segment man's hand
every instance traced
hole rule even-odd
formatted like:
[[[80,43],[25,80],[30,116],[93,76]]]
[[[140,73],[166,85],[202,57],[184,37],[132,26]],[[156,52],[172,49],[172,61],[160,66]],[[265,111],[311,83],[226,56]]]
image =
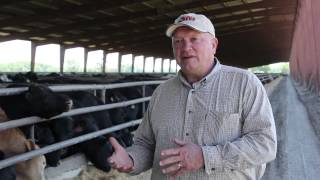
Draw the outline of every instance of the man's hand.
[[[126,151],[118,142],[114,137],[110,137],[109,140],[111,144],[114,149],[114,152],[112,156],[108,158],[108,161],[112,168],[113,168],[119,171],[120,172],[125,172],[127,173],[133,170],[133,162],[129,155]]]
[[[187,143],[183,141],[176,139],[175,138],[174,142],[181,147],[176,148],[166,149],[162,151],[161,152],[161,157],[160,166],[162,167],[162,171],[164,174],[168,174],[173,177],[176,177],[182,175],[187,172],[196,170],[200,169],[204,167],[204,160],[201,147],[195,144],[191,143]]]

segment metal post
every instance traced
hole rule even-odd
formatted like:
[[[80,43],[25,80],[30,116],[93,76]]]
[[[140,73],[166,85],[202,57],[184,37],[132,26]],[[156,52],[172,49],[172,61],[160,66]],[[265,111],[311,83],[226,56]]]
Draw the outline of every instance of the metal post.
[[[102,71],[103,73],[107,72],[105,71],[106,65],[106,51],[103,50],[103,58]]]
[[[162,59],[161,62],[161,73],[165,73],[163,71],[164,59]]]
[[[143,73],[145,73],[145,69],[146,57],[144,55],[143,64]]]
[[[133,55],[132,58],[132,63],[131,72],[133,73],[134,72],[134,68],[135,58],[136,56]]]
[[[106,90],[104,89],[100,90],[97,90],[96,92],[96,96],[99,97],[102,102],[105,103],[105,96]]]
[[[144,101],[142,104],[142,114],[143,116],[145,112],[145,108],[146,106]],[[145,85],[143,85],[142,88],[142,97],[145,97]]]
[[[121,71],[121,65],[122,59],[122,55],[119,51],[118,62],[118,73],[122,72]]]
[[[155,70],[155,62],[156,58],[153,58],[153,71],[152,71],[154,74]]]
[[[31,68],[31,72],[34,72],[35,66],[35,61],[36,49],[37,45],[32,41],[31,42],[31,65],[30,63]]]
[[[88,49],[86,48],[84,48],[84,73],[88,72],[87,71],[87,63],[88,53]]]
[[[65,49],[64,45],[60,45],[60,73],[63,73],[64,71],[64,67],[65,53]]]
[[[34,143],[35,141],[35,125],[33,125],[35,124],[31,125],[30,130],[30,140],[31,138]]]

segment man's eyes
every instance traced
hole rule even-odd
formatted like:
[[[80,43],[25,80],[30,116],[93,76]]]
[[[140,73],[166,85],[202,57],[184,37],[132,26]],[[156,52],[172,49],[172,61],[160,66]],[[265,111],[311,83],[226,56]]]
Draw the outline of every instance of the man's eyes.
[[[182,39],[174,39],[174,43],[177,44],[181,43],[182,41]]]
[[[199,40],[199,38],[191,38],[191,42],[198,42]]]
[[[200,39],[196,37],[192,38],[188,39],[190,40],[185,40],[187,42],[188,41],[192,43],[196,43],[200,41]],[[180,44],[184,42],[185,41],[182,39],[175,39],[173,40],[174,44]]]

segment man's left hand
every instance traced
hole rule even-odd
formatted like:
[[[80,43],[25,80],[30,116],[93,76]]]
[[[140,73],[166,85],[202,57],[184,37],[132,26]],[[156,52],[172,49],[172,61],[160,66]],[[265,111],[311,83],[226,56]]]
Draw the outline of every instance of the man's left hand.
[[[162,168],[162,172],[165,174],[169,174],[170,176],[175,177],[182,175],[187,172],[192,171],[194,171],[200,169],[204,167],[204,160],[202,150],[200,146],[192,143],[188,143],[184,141],[176,139],[174,141],[179,147],[175,148],[167,149],[161,151],[161,156],[160,167]]]

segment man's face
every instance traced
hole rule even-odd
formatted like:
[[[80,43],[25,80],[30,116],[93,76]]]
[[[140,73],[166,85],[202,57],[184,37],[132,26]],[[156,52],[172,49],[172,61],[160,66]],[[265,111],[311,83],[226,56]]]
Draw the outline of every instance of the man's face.
[[[183,73],[187,75],[197,74],[195,75],[207,73],[211,69],[211,65],[215,54],[218,42],[216,38],[211,35],[212,34],[199,32],[190,28],[186,27],[180,27],[176,29],[172,38],[172,45],[174,54],[177,62],[180,66]]]

